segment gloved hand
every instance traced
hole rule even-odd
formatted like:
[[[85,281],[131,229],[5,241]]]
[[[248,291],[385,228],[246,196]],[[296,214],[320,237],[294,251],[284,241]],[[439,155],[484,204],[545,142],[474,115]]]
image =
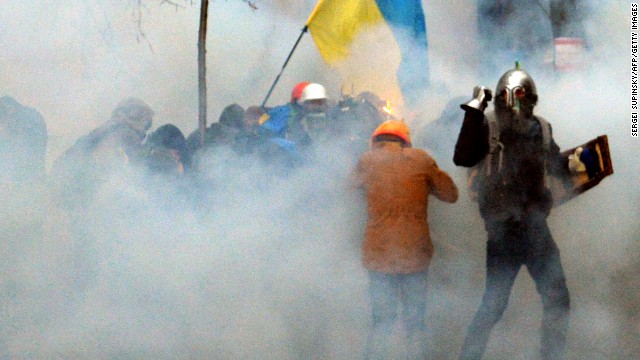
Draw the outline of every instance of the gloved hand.
[[[474,87],[473,98],[466,103],[460,105],[461,108],[465,110],[475,109],[484,112],[484,111],[488,105],[488,103],[492,98],[492,94],[491,90],[483,86],[478,85]]]
[[[572,173],[576,173],[585,172],[586,170],[586,166],[580,159],[583,149],[582,147],[577,147],[579,148],[576,148],[573,154],[569,155],[568,160],[568,165],[569,169]]]

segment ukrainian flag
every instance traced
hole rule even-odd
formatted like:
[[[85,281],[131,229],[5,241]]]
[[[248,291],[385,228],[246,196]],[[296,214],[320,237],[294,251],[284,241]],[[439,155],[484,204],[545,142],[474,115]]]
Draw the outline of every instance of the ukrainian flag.
[[[397,46],[400,52],[400,63],[397,70],[397,80],[405,101],[409,106],[413,102],[420,100],[429,84],[428,45],[425,18],[422,7],[421,0],[320,0],[307,20],[306,24],[324,60],[331,65],[335,65],[351,56],[354,42],[364,33],[386,23],[391,30]],[[381,53],[370,53],[371,59],[380,58]]]

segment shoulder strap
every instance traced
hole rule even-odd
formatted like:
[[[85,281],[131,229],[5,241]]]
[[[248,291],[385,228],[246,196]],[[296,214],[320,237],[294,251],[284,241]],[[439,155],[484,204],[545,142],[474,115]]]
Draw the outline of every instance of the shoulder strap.
[[[550,147],[551,137],[551,130],[550,125],[544,118],[537,116],[535,116],[541,127],[542,134],[543,138],[543,148],[545,151],[549,151]]]
[[[488,138],[489,146],[489,151],[486,157],[486,175],[488,176],[492,174],[493,161],[493,157],[497,155],[498,157],[497,171],[500,172],[502,165],[502,151],[504,147],[500,140],[500,131],[498,123],[494,112],[488,112],[485,117],[488,125],[489,131],[489,140]]]
[[[551,129],[550,124],[543,118],[538,116],[534,116],[539,123],[541,127],[542,134],[543,140],[542,138],[543,144],[543,151],[548,155],[550,149],[551,137]],[[545,155],[544,170],[544,181],[547,188],[550,186],[550,180],[547,167],[547,158]]]
[[[489,153],[493,154],[499,146],[500,142],[500,132],[496,117],[494,112],[489,112],[486,116],[486,118],[489,130]]]

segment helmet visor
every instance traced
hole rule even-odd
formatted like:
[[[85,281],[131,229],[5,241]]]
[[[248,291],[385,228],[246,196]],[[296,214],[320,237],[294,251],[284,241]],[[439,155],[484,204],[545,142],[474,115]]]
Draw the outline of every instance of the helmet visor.
[[[500,94],[500,96],[505,103],[509,107],[513,107],[519,104],[521,100],[523,100],[527,95],[526,91],[523,86],[518,86],[511,89],[505,88]]]

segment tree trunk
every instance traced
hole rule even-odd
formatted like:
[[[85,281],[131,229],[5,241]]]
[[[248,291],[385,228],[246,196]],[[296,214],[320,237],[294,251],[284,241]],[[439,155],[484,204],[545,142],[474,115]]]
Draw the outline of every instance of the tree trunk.
[[[198,39],[198,74],[199,96],[199,120],[200,144],[204,145],[204,139],[207,123],[207,97],[206,74],[206,42],[207,28],[208,8],[209,0],[202,0],[201,4],[199,32]]]

